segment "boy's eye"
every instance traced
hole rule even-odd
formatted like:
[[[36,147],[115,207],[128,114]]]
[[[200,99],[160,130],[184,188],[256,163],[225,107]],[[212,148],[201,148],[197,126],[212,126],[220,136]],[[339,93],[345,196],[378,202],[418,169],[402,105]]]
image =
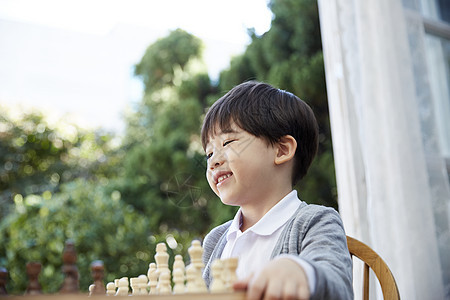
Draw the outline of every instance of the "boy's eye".
[[[236,140],[227,140],[229,141],[225,141],[223,144],[223,146],[225,146],[235,141]]]

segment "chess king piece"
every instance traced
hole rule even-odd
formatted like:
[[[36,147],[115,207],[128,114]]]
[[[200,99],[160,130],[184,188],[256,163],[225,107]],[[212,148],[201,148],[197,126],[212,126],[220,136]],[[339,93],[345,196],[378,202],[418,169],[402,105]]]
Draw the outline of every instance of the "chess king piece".
[[[42,267],[41,263],[37,262],[28,262],[26,266],[27,273],[28,277],[28,285],[25,294],[30,295],[37,295],[42,294],[42,289],[38,279]]]
[[[79,275],[78,270],[76,265],[77,257],[75,249],[74,242],[68,239],[65,244],[63,255],[63,262],[62,271],[65,277],[62,286],[59,291],[61,293],[78,293],[79,289]]]
[[[104,276],[104,265],[103,261],[99,260],[96,260],[91,263],[90,268],[91,266],[91,275],[93,279],[93,283],[94,287],[93,286],[92,294],[105,294],[106,291],[105,288],[103,280]]]
[[[6,285],[8,276],[8,272],[6,268],[2,267],[0,267],[0,296],[3,295],[7,295]]]

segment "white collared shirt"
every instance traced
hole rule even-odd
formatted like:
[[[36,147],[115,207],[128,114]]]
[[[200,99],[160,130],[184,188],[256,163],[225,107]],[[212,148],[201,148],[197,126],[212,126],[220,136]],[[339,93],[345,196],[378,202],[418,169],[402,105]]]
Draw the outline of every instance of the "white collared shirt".
[[[293,190],[268,211],[258,222],[244,232],[240,230],[242,224],[241,219],[241,209],[238,210],[227,233],[227,242],[220,258],[239,257],[239,264],[236,272],[238,279],[244,279],[253,273],[257,273],[262,268],[270,261],[271,255],[285,224],[296,211],[300,205],[301,201],[297,198],[297,191]],[[285,254],[274,258],[284,257],[288,257],[292,259],[302,266],[307,275],[311,294],[314,292],[315,282],[315,271],[311,265],[297,256],[289,254]]]

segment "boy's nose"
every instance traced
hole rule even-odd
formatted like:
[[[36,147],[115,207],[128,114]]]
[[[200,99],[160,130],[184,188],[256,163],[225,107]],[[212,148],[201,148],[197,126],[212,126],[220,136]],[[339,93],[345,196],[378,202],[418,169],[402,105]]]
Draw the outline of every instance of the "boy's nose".
[[[220,166],[224,163],[224,158],[222,154],[220,153],[216,153],[218,154],[213,154],[210,158],[208,162],[209,168],[212,169],[216,168]]]

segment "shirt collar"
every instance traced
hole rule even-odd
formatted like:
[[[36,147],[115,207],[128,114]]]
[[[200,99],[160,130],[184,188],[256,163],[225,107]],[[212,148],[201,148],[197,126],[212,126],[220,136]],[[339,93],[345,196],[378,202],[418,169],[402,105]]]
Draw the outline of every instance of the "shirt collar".
[[[270,235],[278,229],[288,221],[288,220],[298,208],[301,203],[297,196],[297,191],[293,190],[282,199],[274,206],[255,224],[247,230],[259,235]],[[231,224],[227,234],[227,240],[233,237],[231,236],[236,236],[242,224],[242,216],[241,209],[239,209],[234,218]]]

